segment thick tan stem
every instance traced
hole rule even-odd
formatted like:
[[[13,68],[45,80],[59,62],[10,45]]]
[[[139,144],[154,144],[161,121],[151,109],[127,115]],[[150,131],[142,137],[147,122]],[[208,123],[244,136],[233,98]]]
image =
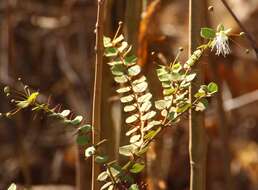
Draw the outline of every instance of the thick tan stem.
[[[96,31],[96,40],[95,49],[96,53],[95,66],[95,72],[94,87],[93,98],[92,119],[93,131],[92,136],[92,140],[93,144],[95,144],[100,141],[101,125],[101,101],[102,78],[103,56],[103,28],[104,4],[105,0],[98,0],[98,6],[97,15],[96,28],[95,33]],[[98,174],[100,170],[100,167],[94,163],[95,156],[93,156],[92,161],[92,185],[91,190],[95,190],[99,189],[98,184],[96,180]]]
[[[189,123],[189,149],[191,173],[190,176],[190,190],[205,190],[206,186],[206,167],[207,145],[207,138],[204,126],[204,121],[203,114],[199,112],[194,112],[190,110]],[[200,37],[199,32],[201,27],[204,9],[202,0],[189,0],[189,54],[191,54],[197,47],[200,42]],[[203,81],[203,77],[200,68],[196,68],[199,76],[195,81],[195,85],[189,88],[190,93],[189,94],[190,101],[192,101],[192,94],[197,91],[196,87],[200,86]],[[196,64],[197,66],[201,64]]]

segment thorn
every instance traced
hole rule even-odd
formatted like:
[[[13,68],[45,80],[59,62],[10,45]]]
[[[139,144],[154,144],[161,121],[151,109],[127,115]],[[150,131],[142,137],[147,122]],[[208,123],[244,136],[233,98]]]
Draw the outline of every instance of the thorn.
[[[21,81],[23,79],[19,77],[18,80],[19,81]]]
[[[185,50],[184,49],[183,47],[179,47],[179,51],[181,52]]]
[[[249,54],[250,52],[249,48],[248,50],[247,48],[245,51],[246,54]]]

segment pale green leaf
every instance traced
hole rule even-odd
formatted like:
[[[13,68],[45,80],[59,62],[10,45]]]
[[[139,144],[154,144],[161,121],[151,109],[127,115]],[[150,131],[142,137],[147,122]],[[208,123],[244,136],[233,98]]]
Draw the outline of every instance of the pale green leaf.
[[[127,49],[125,48],[128,48],[128,43],[124,41],[123,41],[121,45],[118,49],[118,51],[122,53],[123,52]]]
[[[124,106],[124,111],[126,112],[130,112],[135,110],[136,108],[136,104],[132,104],[134,105],[128,105]]]
[[[137,93],[140,93],[145,91],[148,87],[148,83],[147,82],[144,82],[140,83],[133,85],[133,91]]]
[[[134,95],[130,95],[122,97],[120,99],[122,103],[126,103],[130,102],[134,100]]]
[[[130,190],[139,190],[139,188],[137,184],[132,184],[129,189]]]
[[[130,138],[130,143],[134,143],[138,141],[139,139],[140,141],[141,135],[135,135]]]
[[[130,170],[131,173],[140,173],[145,167],[145,165],[141,163],[135,163]]]
[[[149,111],[152,106],[152,105],[150,101],[147,101],[143,102],[144,103],[140,106],[140,110],[141,112],[145,112]]]
[[[121,88],[120,88],[116,90],[118,94],[119,93],[123,93],[128,92],[132,89],[129,87],[123,87]]]
[[[102,172],[98,175],[97,180],[100,181],[105,181],[109,176],[109,174],[105,171],[103,172]]]
[[[141,76],[140,78],[133,81],[132,83],[133,85],[141,83],[146,81],[146,77],[145,76]]]
[[[105,190],[106,189],[113,184],[112,182],[108,182],[104,184],[100,189],[101,190]]]
[[[179,73],[181,71],[182,67],[180,63],[177,63],[173,65],[172,68],[172,72],[177,73]]]
[[[111,39],[111,38],[104,36],[103,39],[103,43],[104,47],[111,47],[112,46]]]
[[[128,80],[126,76],[122,75],[123,76],[118,76],[114,77],[114,80],[118,83],[124,83],[128,82]]]
[[[137,126],[133,128],[127,132],[126,131],[126,136],[129,136],[137,131],[140,127],[141,126]]]
[[[70,110],[64,110],[59,114],[63,117],[67,117],[70,113]]]
[[[156,126],[161,124],[161,121],[159,121],[153,120],[155,121],[148,122],[147,126],[145,127],[144,127],[143,131],[147,131],[151,129]]]
[[[138,75],[141,71],[141,67],[139,65],[135,65],[129,68],[128,69],[128,73],[130,76],[134,76]]]
[[[152,118],[156,115],[156,112],[155,111],[151,111],[147,113],[141,117],[142,122],[143,121],[148,120]]]
[[[139,97],[137,101],[140,103],[144,102],[145,101],[150,101],[151,97],[152,99],[152,94],[150,93],[146,93],[148,94],[145,94]]]
[[[126,118],[126,121],[125,121],[127,124],[132,123],[138,120],[139,116],[139,114],[136,114],[132,115]]]
[[[135,145],[131,144],[130,145],[126,145],[121,147],[119,147],[119,154],[126,156],[132,156],[132,155],[135,151],[137,148]]]

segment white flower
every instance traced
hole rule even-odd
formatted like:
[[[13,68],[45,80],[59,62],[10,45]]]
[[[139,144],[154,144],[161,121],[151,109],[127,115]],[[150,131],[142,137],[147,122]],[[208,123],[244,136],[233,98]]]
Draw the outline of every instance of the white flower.
[[[216,33],[216,37],[214,39],[212,43],[212,52],[215,47],[216,51],[216,55],[218,55],[219,57],[220,54],[224,56],[224,57],[230,53],[231,51],[229,45],[229,41],[228,34],[230,31],[230,29],[226,30],[222,30]]]
[[[95,154],[96,150],[94,146],[90,146],[92,147],[88,147],[85,151],[85,155],[87,159],[88,158]]]

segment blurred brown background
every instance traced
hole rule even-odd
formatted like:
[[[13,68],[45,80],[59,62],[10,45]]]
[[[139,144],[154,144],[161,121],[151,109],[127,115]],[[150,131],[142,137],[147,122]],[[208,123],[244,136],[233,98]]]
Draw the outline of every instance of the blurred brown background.
[[[21,77],[24,82],[42,93],[42,99],[47,99],[51,94],[51,105],[62,104],[62,108],[71,108],[74,112],[85,115],[86,120],[90,121],[92,91],[94,67],[94,50],[95,36],[94,32],[96,13],[96,1],[90,0],[1,0],[0,5],[0,84],[2,89],[6,84],[16,88],[20,88],[16,78]],[[201,64],[207,81],[214,80],[220,83],[220,94],[213,98],[207,111],[205,121],[207,132],[209,137],[207,170],[207,190],[226,190],[229,174],[234,190],[258,190],[258,66],[258,61],[247,40],[243,37],[231,39],[232,54],[225,59],[221,57],[205,56]],[[34,115],[28,110],[20,113],[12,119],[2,118],[0,122],[0,189],[5,189],[11,183],[41,185],[54,184],[75,186],[75,175],[76,149],[74,142],[73,130],[41,115]],[[151,89],[157,98],[160,94],[160,87],[154,75],[158,60],[150,53],[155,51],[161,59],[173,60],[180,45],[187,50],[188,38],[188,0],[157,0],[153,1],[137,0],[107,0],[105,18],[105,31],[106,35],[112,35],[121,19],[124,23],[124,32],[129,42],[133,44],[138,55],[140,64],[144,67],[144,71],[149,77]],[[167,132],[153,145],[153,150],[147,154],[148,165],[148,180],[150,189],[188,190],[189,184],[188,132],[187,122]],[[118,146],[126,141],[122,136],[124,129],[121,123],[123,116],[120,112],[120,105],[115,93],[115,87],[108,69],[104,67],[103,80],[103,137],[111,139],[108,147],[108,153],[113,157],[117,157],[116,151]],[[241,21],[258,42],[258,0],[227,0],[231,7]],[[219,0],[205,1],[207,7],[214,6],[213,12],[207,11],[204,21],[210,26],[216,27],[219,23],[223,23],[227,28],[232,28],[235,34],[241,31],[236,23]],[[2,91],[1,96],[0,112],[5,112],[12,109]],[[228,158],[230,173],[226,173],[225,165]],[[188,56],[185,50],[181,58],[184,61]],[[246,53],[246,48],[250,49],[250,54]]]

